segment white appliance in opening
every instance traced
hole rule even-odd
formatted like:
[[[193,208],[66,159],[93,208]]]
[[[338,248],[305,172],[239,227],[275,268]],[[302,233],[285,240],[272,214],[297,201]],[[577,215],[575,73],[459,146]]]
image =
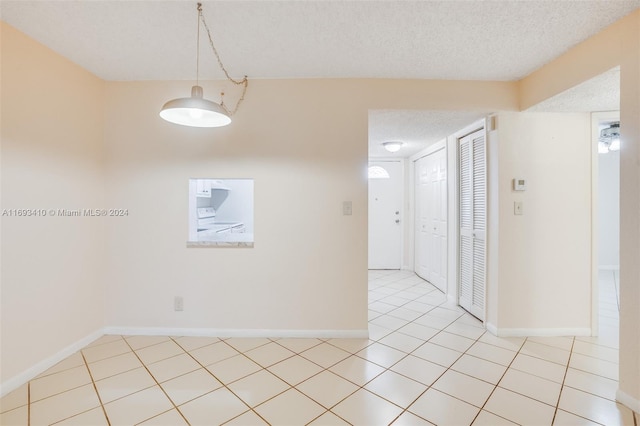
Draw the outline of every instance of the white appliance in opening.
[[[197,209],[197,229],[198,233],[216,234],[235,233],[245,233],[245,225],[241,222],[216,222],[216,210],[212,207],[202,207]]]

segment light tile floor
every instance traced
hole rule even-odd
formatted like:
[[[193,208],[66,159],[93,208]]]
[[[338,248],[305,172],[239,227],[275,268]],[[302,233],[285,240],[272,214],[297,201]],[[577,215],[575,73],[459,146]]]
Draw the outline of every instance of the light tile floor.
[[[618,374],[618,318],[617,275],[613,272],[601,274],[601,330],[600,337],[498,338],[484,331],[479,321],[447,301],[443,294],[412,273],[401,271],[369,271],[370,339],[223,339],[203,337],[105,336],[0,400],[1,425],[51,424],[82,425],[262,425],[336,425],[343,424],[366,425],[506,425],[510,424],[535,425],[634,425],[633,412],[615,402]]]

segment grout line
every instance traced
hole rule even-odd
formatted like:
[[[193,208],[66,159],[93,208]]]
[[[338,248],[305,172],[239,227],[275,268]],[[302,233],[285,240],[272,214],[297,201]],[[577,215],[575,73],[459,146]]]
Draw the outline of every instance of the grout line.
[[[427,388],[421,393],[409,404],[405,407],[400,407],[403,409],[400,413],[392,422],[394,422],[401,416],[408,411],[409,408],[430,389],[432,389],[434,384],[445,374],[449,371],[454,364],[467,353],[467,352],[486,332],[486,329],[482,334],[475,339],[471,339],[467,337],[463,336],[458,337],[464,337],[471,340],[475,341],[463,352],[456,359],[450,366],[445,368],[445,371],[441,374],[429,385],[427,385]],[[445,326],[440,328],[437,333],[436,333],[415,349],[405,357],[400,360],[387,369],[387,371],[392,367],[397,364],[417,350],[419,348],[423,346],[428,342],[446,329],[466,314],[463,311],[458,317]],[[422,315],[415,319],[421,318],[426,315],[430,312],[448,301],[445,300],[439,304],[430,309]],[[463,401],[457,397],[446,394],[449,396],[459,400],[468,404],[470,404],[466,401]],[[400,373],[396,373],[401,375],[410,379],[410,377],[405,376]],[[440,365],[427,360],[424,361],[430,362],[434,364]],[[455,350],[447,347],[442,346],[448,349]],[[425,282],[432,286],[434,286],[426,281]],[[420,418],[417,414],[411,413],[415,415]],[[423,283],[419,283],[415,285],[419,285]],[[416,322],[414,320],[409,323]],[[421,360],[423,358],[417,357]],[[431,344],[437,344],[436,342]],[[420,323],[416,323],[420,325]],[[424,385],[424,383],[420,383]],[[427,421],[427,419],[423,419]],[[454,335],[458,336],[457,334]],[[450,333],[453,334],[455,333]],[[460,351],[455,351],[458,352]]]
[[[487,403],[498,388],[500,383],[511,367],[516,358],[520,354],[522,349],[527,341],[526,337],[521,344],[519,349],[517,350],[515,355],[509,364],[500,378],[495,385],[493,389],[488,396],[480,409],[472,421],[471,424],[476,420],[478,416],[484,409]],[[498,414],[493,413],[492,414],[496,415]],[[500,417],[504,418],[504,417],[497,415]],[[513,421],[508,419],[506,420]]]
[[[601,375],[601,374],[594,373],[593,371],[586,370],[579,368],[573,367],[569,367],[572,368],[575,370],[586,373],[602,378],[615,381],[615,382],[619,383],[619,380],[613,379],[609,377]],[[580,354],[579,354],[577,355],[582,355]]]
[[[48,371],[54,368],[57,364],[69,358],[65,358],[39,375],[30,380],[31,381],[29,382],[38,380],[58,374],[62,373],[67,372],[72,369],[82,367],[82,364],[77,365],[67,368],[61,369],[61,370],[50,373],[47,374]],[[69,356],[70,357],[76,354],[75,353]]]
[[[188,351],[186,351],[172,336],[171,340],[175,343],[181,348],[198,364],[209,374],[221,384],[221,388],[216,389],[212,391],[208,392],[180,405],[183,405],[189,402],[199,398],[203,396],[216,391],[219,389],[224,388],[232,394],[237,398],[244,404],[249,408],[249,410],[241,413],[239,415],[232,418],[224,422],[226,423],[240,416],[245,414],[246,412],[251,411],[268,424],[271,424],[265,419],[246,402],[236,394],[233,390],[228,387],[228,385],[213,374],[210,370],[197,359]],[[262,369],[243,377],[237,379],[229,383],[233,383],[244,378],[263,370],[267,370],[269,373],[273,374],[265,368],[260,365],[256,363]],[[290,388],[260,403],[259,405],[263,404],[268,401],[280,395],[290,389]],[[220,341],[226,343],[230,347],[240,354],[244,355],[244,353],[241,353],[235,348],[221,339]],[[188,424],[190,424],[184,415],[180,411],[180,414],[184,417]],[[232,357],[221,360],[217,362],[221,362]],[[245,355],[245,357],[249,359],[253,362],[255,362]],[[213,365],[217,363],[213,363],[209,365]],[[284,382],[289,385],[286,381]]]
[[[42,398],[36,401],[33,401],[33,403],[38,403],[38,402],[46,400],[50,398],[58,396],[70,391],[75,390],[90,384],[90,382],[89,382],[82,384],[62,390]],[[79,368],[83,366],[76,366],[78,367],[73,367],[75,368]],[[47,376],[48,377],[53,375],[54,374]],[[67,371],[69,370],[64,370]]]
[[[30,426],[31,424],[31,390],[30,388],[31,382],[30,380],[27,384],[27,425]]]
[[[91,383],[97,396],[102,410],[108,425],[111,426],[111,423],[108,416],[101,397],[97,389],[93,376],[84,355],[80,350],[80,354],[83,360],[85,366],[89,374],[91,381]]]
[[[560,389],[557,400],[555,406],[554,414],[552,420],[552,425],[555,421],[556,416],[559,408],[559,405],[563,390],[565,385],[564,385],[569,368],[570,362],[573,355],[573,347],[575,343],[575,338],[574,336],[572,343],[570,354],[567,363],[563,377],[562,383]]]
[[[191,424],[178,407],[166,392],[155,377],[148,368],[146,363],[142,360],[126,339],[124,339],[126,344],[128,345],[134,355],[141,363],[144,368],[154,381],[158,387],[164,394],[188,425]],[[175,342],[173,338],[169,336],[170,341]],[[176,343],[177,347],[178,346],[184,351],[182,347]],[[141,421],[145,421],[149,419],[145,419]],[[144,349],[143,347],[138,349]],[[150,389],[146,388],[142,390]],[[165,412],[157,414],[163,414]],[[150,347],[155,345],[150,345]]]
[[[574,386],[563,384],[563,387],[569,388],[589,395],[609,401],[616,403],[617,403],[614,396],[614,399],[608,398],[598,394],[582,389],[578,388]]]
[[[400,414],[401,416],[407,409],[398,405],[387,399],[383,396],[375,393],[365,388],[365,386],[383,374],[388,371],[392,371],[391,368],[398,363],[409,356],[410,354],[379,342],[392,333],[396,332],[410,323],[413,323],[415,320],[408,321],[403,319],[401,319],[407,323],[395,330],[390,330],[390,333],[389,333],[377,340],[369,338],[369,340],[373,342],[366,346],[355,353],[351,353],[350,351],[344,351],[350,354],[348,357],[333,364],[326,368],[320,365],[319,366],[324,370],[312,376],[293,386],[300,392],[304,395],[311,399],[315,402],[319,404],[320,403],[297,389],[297,386],[309,380],[317,375],[322,373],[323,371],[327,371],[357,386],[357,389],[340,400],[332,405],[327,411],[328,411],[342,419],[339,415],[332,411],[331,410],[351,396],[357,392],[361,390],[372,393],[372,394],[381,398],[398,407],[403,410]],[[354,356],[366,362],[370,362],[375,365],[381,367],[383,370],[372,378],[361,385],[357,384],[346,378],[330,370],[329,369],[351,357],[355,357]],[[370,360],[360,357],[356,353],[374,344],[374,343],[378,343],[382,345],[398,351],[403,352],[405,355],[397,361],[388,367],[378,364]],[[431,307],[431,309],[418,317],[416,319],[422,317],[424,315],[434,309],[439,305]],[[387,315],[391,312],[403,306],[402,305],[386,313],[380,315]],[[399,373],[393,372],[395,373],[412,380],[414,380]],[[413,287],[423,284],[421,283],[417,283],[412,286]],[[452,321],[449,325],[457,320],[459,317]],[[419,346],[419,347],[423,346],[426,340]],[[308,361],[312,362],[317,365],[319,365],[309,359]],[[428,385],[424,392],[429,389]],[[336,347],[328,342],[326,342],[330,345]],[[407,301],[408,304],[412,301]],[[338,347],[338,349],[345,350],[343,349]],[[418,398],[423,394],[421,393]],[[423,383],[417,382],[423,385]],[[404,291],[403,289],[399,291]],[[392,294],[397,294],[397,292]],[[417,297],[422,297],[421,295]],[[386,328],[385,326],[381,328]],[[437,332],[434,336],[438,334]],[[413,337],[412,335],[408,337]],[[419,340],[424,340],[423,338]],[[320,405],[324,407],[321,403]]]
[[[265,370],[270,374],[288,385],[285,390],[259,403],[256,407],[260,406],[292,389],[321,406],[324,410],[317,416],[309,421],[308,424],[329,413],[348,423],[350,423],[332,410],[359,391],[369,392],[374,395],[401,409],[400,413],[393,421],[398,419],[430,389],[437,390],[432,386],[445,375],[449,370],[491,384],[493,388],[472,421],[476,421],[478,417],[499,386],[508,371],[515,370],[512,366],[517,356],[522,353],[527,340],[554,349],[569,353],[569,358],[566,364],[557,363],[546,358],[539,358],[535,355],[528,356],[565,367],[564,374],[554,411],[552,422],[555,421],[558,412],[561,395],[565,388],[575,389],[607,400],[609,399],[565,384],[569,369],[570,360],[575,356],[580,355],[599,361],[615,364],[614,362],[594,356],[575,352],[576,342],[583,342],[607,349],[618,351],[618,348],[614,348],[589,341],[585,341],[575,336],[571,337],[571,346],[569,350],[552,345],[547,342],[543,343],[525,338],[517,351],[482,341],[482,337],[487,333],[486,329],[477,327],[483,332],[475,339],[457,333],[461,331],[464,332],[466,327],[474,327],[474,325],[461,319],[470,318],[468,313],[454,309],[450,309],[450,305],[442,306],[449,303],[446,299],[434,305],[434,300],[442,300],[442,296],[438,295],[435,291],[445,294],[428,282],[421,279],[414,283],[410,283],[416,275],[401,274],[400,278],[393,278],[398,271],[389,271],[374,278],[369,278],[368,294],[377,299],[374,300],[368,298],[368,312],[376,312],[377,316],[368,321],[369,327],[374,326],[378,329],[389,332],[376,339],[370,338],[365,346],[355,351],[344,349],[328,339],[319,339],[311,346],[301,351],[293,350],[278,342],[278,339],[269,338],[267,342],[246,350],[239,350],[224,339],[219,338],[218,341],[193,349],[194,351],[223,342],[235,351],[233,357],[240,355],[256,364],[260,369],[244,376],[230,381],[228,385],[217,378],[211,371],[180,344],[179,339],[169,336],[167,340],[138,348],[140,350],[171,341],[177,345],[202,368],[219,382],[220,387],[205,393],[181,404],[181,406],[189,402],[224,388],[246,405],[249,409],[224,422],[227,423],[251,412],[267,423],[266,419],[261,416],[246,402],[228,387],[237,382]],[[478,342],[482,342],[494,348],[507,350],[515,354],[496,384],[478,378],[466,373],[459,372],[453,368],[454,364],[460,360],[465,355],[498,365],[504,368],[505,366],[492,360],[473,355],[469,352]],[[426,387],[414,400],[407,404],[400,405],[391,401],[375,392],[366,388],[370,383],[389,371],[416,382]],[[354,385],[356,389],[329,407],[324,406],[297,387],[311,380],[324,372],[328,372]],[[407,359],[410,355],[416,357],[422,361],[428,362],[443,368],[444,370],[429,386],[410,377],[392,370],[397,364]],[[318,366],[319,371],[294,385],[291,384],[269,369],[273,366],[297,357]],[[350,359],[358,359],[379,367],[381,372],[373,376],[370,380],[366,380],[362,385],[355,383],[330,369]],[[346,357],[326,367],[306,358],[303,354],[308,351],[321,345],[327,343],[332,348],[345,352]],[[447,367],[416,355],[414,355],[416,351],[425,346],[427,342],[460,354]],[[288,356],[270,365],[265,366],[253,360],[249,353],[254,350],[270,344],[275,343],[280,347],[286,349],[292,353]],[[367,354],[358,354],[375,343],[380,344],[379,348],[384,350],[388,348],[401,352],[401,357],[396,361],[390,364],[381,365],[370,359],[366,358]],[[169,396],[160,383],[150,371],[147,364],[143,362],[124,336],[119,336],[111,341],[87,347],[85,349],[97,348],[124,340],[126,344],[170,401],[174,407],[151,418],[159,416],[172,410],[176,409],[183,419],[189,423],[179,408]],[[470,340],[471,344],[463,351],[431,341],[443,332],[451,333],[457,338]],[[434,329],[435,333],[427,339],[406,334],[400,330],[411,324],[414,324]],[[400,339],[402,344],[405,335],[408,340],[418,339],[421,343],[413,350],[407,351],[411,348],[399,349],[381,341],[394,336]],[[83,353],[80,352],[85,366],[89,372],[92,384],[97,395],[106,420],[110,424],[103,402],[97,390],[96,383]],[[31,380],[27,384],[27,424],[31,425]],[[388,311],[380,313],[369,307],[377,302],[393,308]],[[378,319],[386,324],[403,324],[398,327],[394,325],[391,330],[384,326],[380,326],[374,323]],[[597,374],[590,370],[574,369],[576,370],[615,381],[617,381],[608,377]],[[437,323],[444,324],[437,326],[424,324],[418,321],[423,318],[427,324],[431,318]],[[477,406],[457,397],[438,390],[444,394],[477,408]],[[94,361],[94,363],[125,355],[127,352]],[[456,331],[446,329],[455,324],[460,324],[461,328]],[[538,399],[514,391],[510,391],[534,401]],[[634,426],[639,426],[637,413],[633,413]],[[230,357],[211,363],[209,367],[232,358]],[[159,360],[149,364],[150,365],[158,362],[177,357],[178,355],[173,356]],[[169,379],[170,380],[192,373],[192,370]],[[538,376],[534,373],[525,371],[523,372],[548,381],[548,379]],[[614,290],[617,290],[617,283],[614,273]],[[417,300],[424,298],[432,302],[428,303]],[[410,308],[405,306],[412,303],[419,304]],[[417,311],[417,309],[424,305],[424,311]],[[385,299],[393,300],[393,303],[384,302]],[[616,301],[619,310],[619,300],[616,295]],[[444,313],[443,318],[435,314]],[[121,398],[130,396],[138,392],[134,392]],[[406,299],[410,294],[414,299]],[[325,363],[325,358],[321,357],[321,362]],[[123,371],[109,377],[127,372]],[[455,320],[450,318],[456,314]],[[408,319],[415,315],[415,319]],[[73,417],[83,413],[76,413]],[[67,369],[52,374],[63,372]],[[416,417],[423,418],[413,413]],[[432,289],[426,291],[427,287]],[[375,290],[387,289],[382,291]]]
[[[588,418],[582,415],[579,415],[571,412],[564,409],[557,408],[557,412],[559,410],[579,418],[585,420],[591,424],[592,423],[598,425],[605,426],[609,426],[611,425],[604,424]],[[554,415],[554,422],[555,420],[555,413]]]

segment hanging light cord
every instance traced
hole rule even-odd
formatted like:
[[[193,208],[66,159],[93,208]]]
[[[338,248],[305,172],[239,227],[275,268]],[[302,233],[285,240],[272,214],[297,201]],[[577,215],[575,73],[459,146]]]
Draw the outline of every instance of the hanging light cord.
[[[200,18],[202,14],[202,4],[198,2],[197,7],[198,12],[197,33],[197,46],[196,67],[196,85],[199,86],[199,64],[200,42]]]
[[[240,80],[232,79],[223,64],[219,54],[215,46],[208,26],[202,12],[202,3],[197,4],[199,18],[198,25],[198,53],[199,51],[199,31],[200,19],[206,31],[211,48],[218,62],[220,68],[224,73],[227,79],[235,85],[242,85],[243,87],[241,95],[233,110],[229,110],[224,103],[224,92],[221,93],[222,100],[220,106],[230,115],[234,115],[243,101],[248,87],[248,79],[246,75]]]

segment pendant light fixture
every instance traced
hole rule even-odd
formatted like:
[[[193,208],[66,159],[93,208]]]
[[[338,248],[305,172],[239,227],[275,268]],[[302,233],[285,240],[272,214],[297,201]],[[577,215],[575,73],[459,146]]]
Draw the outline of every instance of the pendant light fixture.
[[[165,103],[160,113],[160,117],[169,122],[181,125],[196,127],[218,127],[225,126],[231,123],[231,117],[237,110],[239,106],[244,99],[248,84],[247,75],[241,80],[232,79],[229,75],[221,60],[217,50],[214,45],[210,32],[202,13],[202,4],[197,2],[198,19],[197,30],[196,85],[192,87],[191,93],[191,97],[174,99]],[[243,89],[242,93],[233,111],[229,111],[224,104],[224,93],[220,93],[222,99],[220,104],[203,98],[203,90],[199,83],[200,25],[201,21],[207,33],[210,45],[217,60],[220,67],[229,81],[236,85],[242,85]]]
[[[620,150],[620,122],[614,122],[609,124],[609,126],[601,130],[598,145],[598,152],[603,154]]]

